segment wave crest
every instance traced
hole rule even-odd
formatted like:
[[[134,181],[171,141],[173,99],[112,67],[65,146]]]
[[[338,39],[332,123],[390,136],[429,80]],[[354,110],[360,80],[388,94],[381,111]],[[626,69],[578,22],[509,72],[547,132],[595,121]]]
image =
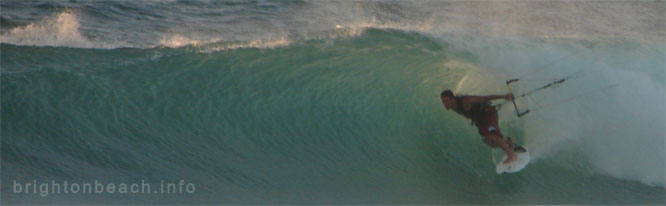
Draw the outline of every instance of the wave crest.
[[[58,13],[58,14],[27,25],[14,28],[8,32],[0,35],[0,42],[18,45],[35,46],[58,46],[84,48],[114,48],[114,46],[100,42],[93,42],[80,33],[80,29],[81,25],[75,12],[70,10],[69,10]]]

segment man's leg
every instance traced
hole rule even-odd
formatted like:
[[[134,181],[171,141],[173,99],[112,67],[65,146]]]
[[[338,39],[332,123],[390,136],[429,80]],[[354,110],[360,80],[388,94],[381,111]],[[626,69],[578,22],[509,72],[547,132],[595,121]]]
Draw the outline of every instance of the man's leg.
[[[484,143],[488,144],[491,148],[495,148],[499,147],[504,150],[507,155],[507,159],[503,163],[508,163],[517,159],[517,158],[514,151],[513,152],[513,147],[509,145],[507,141],[501,136],[500,135],[496,135],[490,134],[492,135],[485,136],[484,140],[483,138]]]
[[[527,150],[526,149],[520,146],[516,147],[517,146],[515,143],[513,138],[505,138],[499,129],[498,122],[498,117],[497,113],[494,109],[490,111],[492,112],[488,114],[490,123],[493,127],[497,128],[497,134],[502,137],[501,139],[505,140],[512,151],[517,151],[524,152]]]
[[[498,146],[504,150],[507,154],[507,160],[503,163],[507,163],[516,159],[517,159],[514,152],[514,143],[510,138],[509,140],[505,139],[500,130],[498,124],[498,118],[497,111],[490,105],[486,110],[487,117],[490,125],[488,126],[492,126],[497,131],[489,131],[490,134],[483,140],[492,142],[489,145],[494,148]],[[491,145],[497,145],[494,147]]]

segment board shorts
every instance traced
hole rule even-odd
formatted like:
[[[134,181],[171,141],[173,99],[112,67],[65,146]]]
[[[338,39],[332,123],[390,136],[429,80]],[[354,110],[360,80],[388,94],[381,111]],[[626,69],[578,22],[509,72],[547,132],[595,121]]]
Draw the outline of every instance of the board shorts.
[[[475,124],[478,129],[480,135],[484,138],[487,136],[493,135],[497,135],[502,136],[498,125],[497,124],[498,119],[497,114],[497,112],[494,107],[490,106],[485,109],[485,110],[480,117],[478,122]]]

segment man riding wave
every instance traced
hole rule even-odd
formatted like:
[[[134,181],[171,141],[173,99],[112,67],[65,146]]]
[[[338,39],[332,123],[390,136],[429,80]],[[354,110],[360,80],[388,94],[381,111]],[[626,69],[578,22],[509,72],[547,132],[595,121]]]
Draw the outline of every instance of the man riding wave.
[[[483,142],[487,144],[492,148],[500,147],[505,151],[508,157],[503,163],[506,164],[517,159],[514,151],[525,151],[523,147],[516,146],[511,138],[505,139],[500,130],[498,124],[498,116],[495,107],[490,104],[490,101],[498,99],[503,99],[510,100],[514,98],[514,94],[510,93],[503,95],[475,96],[460,95],[455,96],[451,90],[444,90],[440,96],[443,103],[447,110],[453,110],[457,113],[467,118],[472,120],[472,122],[478,129],[479,133],[483,138]]]

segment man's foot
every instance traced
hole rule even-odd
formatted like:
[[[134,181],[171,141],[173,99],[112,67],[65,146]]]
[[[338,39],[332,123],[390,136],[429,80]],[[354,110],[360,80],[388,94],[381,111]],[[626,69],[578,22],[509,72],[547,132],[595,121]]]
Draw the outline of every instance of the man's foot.
[[[512,155],[508,157],[503,163],[503,164],[507,164],[513,161],[517,160],[517,156],[516,155]]]
[[[508,141],[507,139],[507,144],[509,144],[511,148],[512,147],[515,152],[526,152],[527,150],[523,147],[516,144],[511,137],[507,137]]]
[[[524,147],[516,145],[515,144],[514,151],[517,152],[525,152],[527,151]]]

